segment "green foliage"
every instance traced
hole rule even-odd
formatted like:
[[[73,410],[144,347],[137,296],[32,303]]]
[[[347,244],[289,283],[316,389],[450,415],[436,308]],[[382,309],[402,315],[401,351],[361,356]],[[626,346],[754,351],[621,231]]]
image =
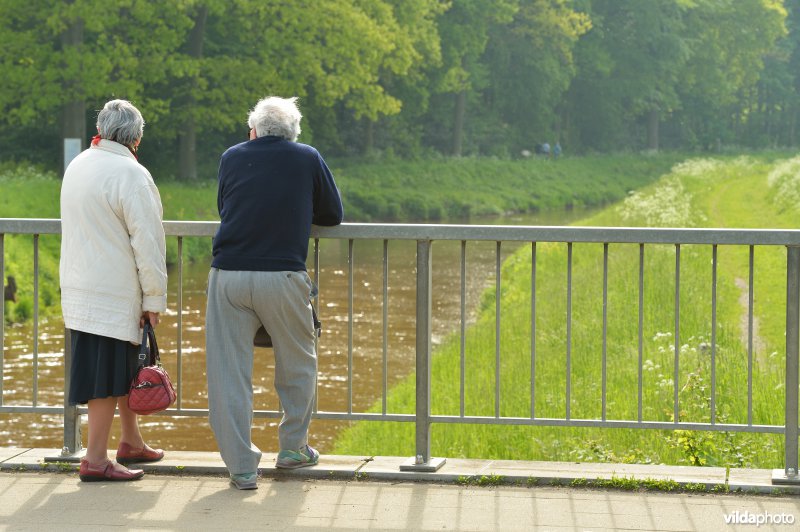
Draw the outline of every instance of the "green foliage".
[[[705,484],[699,483],[691,483],[680,484],[673,480],[669,479],[654,479],[650,478],[638,479],[634,477],[619,477],[613,475],[608,479],[590,479],[582,478],[574,479],[569,483],[570,487],[582,488],[586,487],[593,488],[614,489],[626,491],[650,491],[671,492],[676,491],[702,493],[709,491],[709,487]],[[717,492],[725,491],[721,485],[715,485],[710,489]]]
[[[464,220],[510,212],[535,212],[569,207],[598,206],[620,200],[631,191],[655,180],[681,158],[678,154],[663,154],[658,156],[644,157],[629,155],[581,157],[552,161],[543,159],[501,160],[490,158],[437,158],[413,161],[403,160],[373,162],[360,160],[332,161],[331,165],[345,203],[345,217],[350,221],[413,221]]]
[[[483,138],[476,139],[480,144],[489,145],[498,141],[512,153],[518,153],[545,139],[552,139],[557,136],[552,125],[557,124],[559,104],[576,73],[573,51],[578,41],[592,26],[587,14],[574,12],[565,2],[537,1],[522,3],[510,24],[498,25],[491,28],[484,59],[488,67],[493,106],[470,108],[469,123],[479,119],[481,123],[497,121],[500,126],[486,131]],[[470,133],[477,136],[478,132],[468,126]],[[513,77],[507,74],[514,71]]]
[[[505,477],[501,475],[491,474],[489,475],[482,475],[460,476],[457,479],[457,484],[468,486],[493,487],[502,485],[506,483]]]
[[[652,5],[634,0],[595,0],[587,4],[586,11],[592,22],[592,29],[575,47],[577,74],[565,102],[572,122],[567,128],[570,143],[605,150],[623,146],[638,149],[666,145],[717,150],[722,143],[741,141],[741,132],[753,133],[760,128],[749,112],[763,104],[766,94],[751,91],[762,74],[764,56],[775,50],[785,31],[786,12],[781,2],[771,0],[762,2],[733,2],[668,0]],[[788,56],[782,56],[773,67],[789,69]],[[769,113],[774,115],[778,106],[785,108],[788,102],[783,98]]]
[[[730,488],[728,484],[727,483],[725,484],[717,484],[712,486],[709,491],[713,493],[728,493],[730,492]]]
[[[674,432],[670,437],[673,444],[680,449],[688,463],[693,466],[703,466],[708,464],[708,456],[713,456],[717,450],[712,439],[700,434],[696,434],[691,431],[680,430]]]
[[[184,179],[212,175],[220,150],[246,138],[245,115],[258,99],[269,94],[299,96],[304,115],[302,142],[313,143],[327,156],[386,154],[429,157],[430,153],[511,157],[544,141],[560,142],[572,153],[666,147],[717,150],[733,144],[756,146],[795,145],[800,103],[800,5],[797,0],[722,1],[716,0],[663,0],[652,5],[638,0],[492,0],[448,2],[439,0],[327,0],[323,2],[276,0],[186,0],[181,2],[76,0],[6,0],[0,4],[0,141],[5,159],[32,159],[52,169],[60,169],[61,134],[88,138],[94,129],[95,110],[111,97],[129,98],[141,108],[148,124],[141,157],[156,174]],[[441,215],[414,204],[415,212],[433,218]]]
[[[669,479],[660,480],[648,478],[642,479],[636,479],[633,477],[621,477],[613,476],[609,479],[598,479],[591,481],[591,485],[595,487],[620,489],[627,491],[646,490],[671,492],[680,489],[680,485],[673,480]]]

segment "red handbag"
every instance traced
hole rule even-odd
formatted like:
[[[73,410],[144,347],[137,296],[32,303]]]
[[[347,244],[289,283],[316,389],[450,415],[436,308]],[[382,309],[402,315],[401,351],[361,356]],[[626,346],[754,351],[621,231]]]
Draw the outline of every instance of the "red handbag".
[[[143,335],[139,354],[138,369],[131,383],[128,396],[128,408],[137,414],[144,415],[160,412],[168,408],[176,400],[176,394],[174,388],[166,371],[161,365],[158,348],[154,331],[149,322],[144,324]]]

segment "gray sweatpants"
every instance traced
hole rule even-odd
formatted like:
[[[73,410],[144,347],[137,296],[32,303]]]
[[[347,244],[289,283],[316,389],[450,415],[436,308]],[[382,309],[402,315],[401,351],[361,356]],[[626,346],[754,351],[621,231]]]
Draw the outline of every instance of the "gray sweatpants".
[[[317,370],[311,302],[314,285],[306,272],[229,271],[212,268],[209,275],[206,323],[206,348],[209,418],[223,459],[231,475],[257,471],[262,452],[250,441],[253,416],[253,396],[252,377],[254,352],[253,341],[255,333],[262,323],[272,337],[275,357],[275,386],[284,414],[279,426],[279,442],[281,450],[296,450],[306,444],[313,404]]]

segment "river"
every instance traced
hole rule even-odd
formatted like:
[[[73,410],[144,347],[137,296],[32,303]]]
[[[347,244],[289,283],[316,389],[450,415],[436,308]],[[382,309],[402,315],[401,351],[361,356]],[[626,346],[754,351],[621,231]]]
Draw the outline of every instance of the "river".
[[[382,397],[384,380],[382,348],[383,316],[383,246],[381,241],[355,241],[354,248],[352,411],[362,412]],[[318,312],[324,328],[319,344],[318,411],[348,411],[348,298],[347,241],[320,241],[320,295]],[[33,324],[6,326],[4,344],[3,405],[30,405],[36,388],[38,406],[63,405],[63,322],[58,316],[40,319],[38,343],[38,381],[34,386]],[[415,243],[399,241],[389,244],[387,380],[390,387],[413,371],[415,344]],[[206,408],[204,316],[208,262],[204,261],[184,265],[181,399],[183,408]],[[460,244],[456,242],[435,242],[433,249],[433,345],[458,328],[460,312]],[[150,446],[176,450],[213,451],[217,448],[206,417],[169,417],[156,415],[139,418],[143,433]],[[0,415],[0,446],[61,448],[63,416],[13,413]],[[495,243],[470,243],[467,248],[466,305],[472,319],[481,293],[495,281]],[[169,278],[168,309],[157,330],[162,361],[174,379],[177,375],[177,276],[173,268]],[[272,349],[257,348],[255,352],[254,383],[255,409],[277,410],[278,400],[273,388],[274,364]],[[478,220],[472,223],[510,225],[566,225],[590,214],[586,211],[569,211]],[[313,420],[309,440],[322,452],[329,452],[338,432],[348,425],[347,421]],[[252,440],[264,451],[277,451],[277,419],[255,419]],[[109,448],[117,447],[118,427],[116,420]],[[515,249],[511,244],[502,247],[504,258]],[[86,415],[81,428],[86,442]]]

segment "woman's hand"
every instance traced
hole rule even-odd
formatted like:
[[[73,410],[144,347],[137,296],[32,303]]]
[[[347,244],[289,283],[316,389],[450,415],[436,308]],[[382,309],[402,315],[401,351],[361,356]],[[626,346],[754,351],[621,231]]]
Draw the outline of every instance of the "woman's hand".
[[[144,311],[140,320],[140,328],[143,328],[146,321],[150,321],[149,322],[154,329],[159,321],[159,312],[154,312]]]

